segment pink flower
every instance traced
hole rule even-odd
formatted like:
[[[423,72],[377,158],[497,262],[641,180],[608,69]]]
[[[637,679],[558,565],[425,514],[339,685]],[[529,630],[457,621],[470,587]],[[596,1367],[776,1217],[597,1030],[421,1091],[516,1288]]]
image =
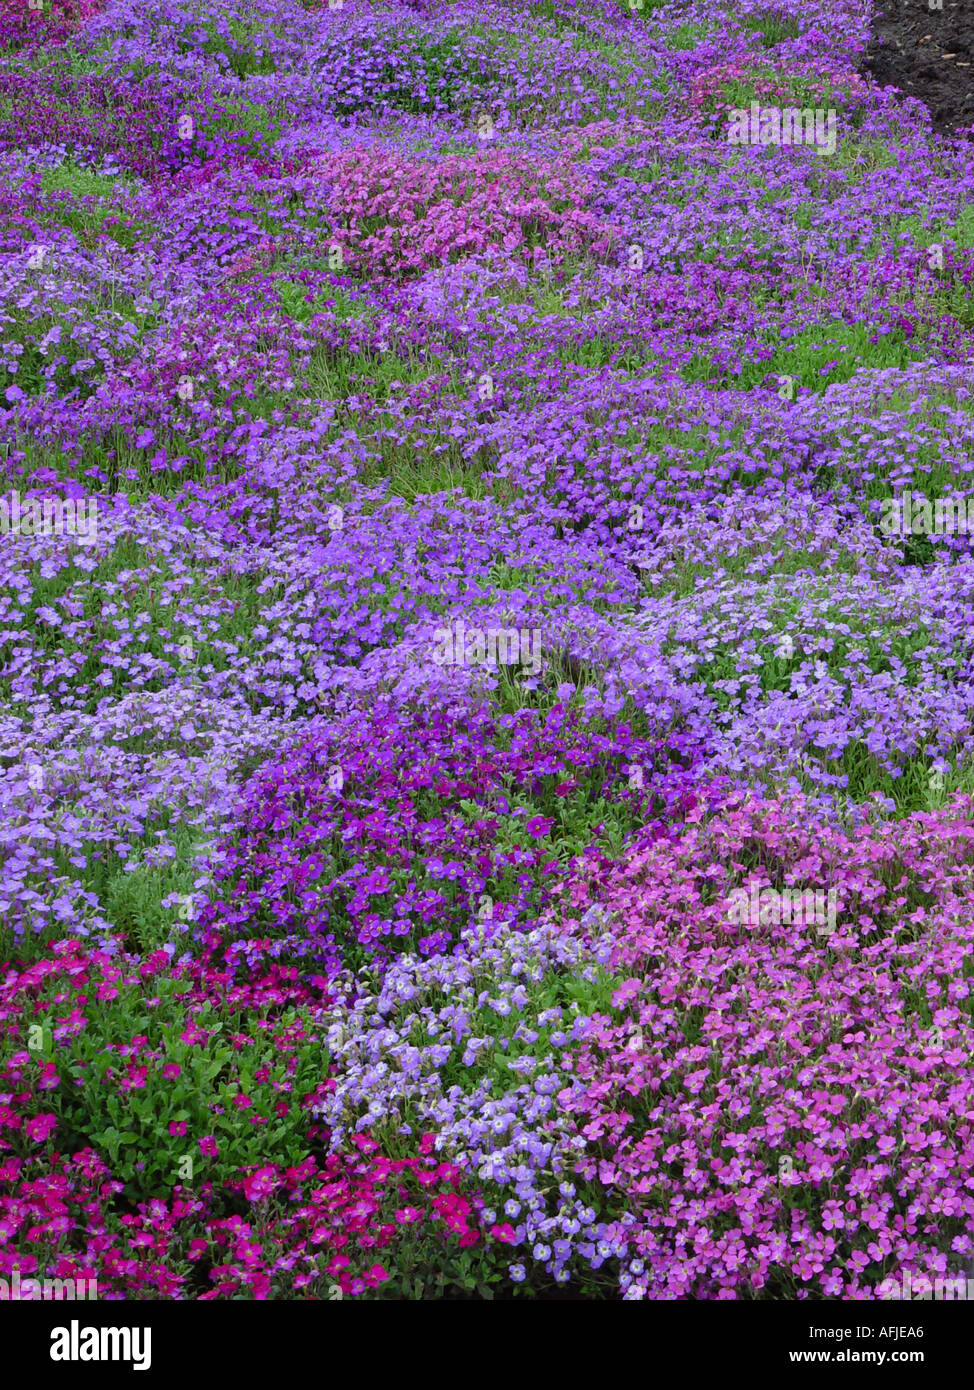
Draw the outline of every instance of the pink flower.
[[[256,1202],[270,1195],[279,1184],[277,1177],[277,1169],[273,1166],[264,1166],[243,1181],[243,1191],[248,1201]]]
[[[150,976],[166,968],[169,964],[170,959],[168,953],[163,950],[157,950],[149,955],[140,968],[140,974],[146,977]]]
[[[508,1224],[495,1225],[490,1228],[490,1234],[498,1241],[505,1244],[511,1244],[515,1242],[516,1236],[514,1229]]]
[[[57,1117],[53,1114],[45,1113],[34,1117],[27,1121],[25,1128],[28,1137],[38,1142],[44,1141],[57,1127]]]
[[[611,1001],[614,1008],[621,1009],[643,988],[643,981],[631,978],[624,981],[613,994]]]
[[[216,1157],[219,1152],[219,1148],[215,1139],[213,1136],[204,1136],[199,1141],[199,1147],[202,1154],[208,1157]]]

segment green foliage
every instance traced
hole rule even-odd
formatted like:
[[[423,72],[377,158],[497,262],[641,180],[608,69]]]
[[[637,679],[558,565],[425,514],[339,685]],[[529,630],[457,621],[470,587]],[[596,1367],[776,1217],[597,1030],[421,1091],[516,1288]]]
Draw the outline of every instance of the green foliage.
[[[147,981],[129,978],[92,987],[86,1005],[87,1027],[53,1044],[50,1026],[44,1029],[44,1047],[31,1053],[38,1065],[56,1063],[61,1084],[47,1097],[59,1121],[59,1141],[77,1149],[89,1144],[109,1157],[114,1172],[134,1198],[159,1197],[180,1183],[190,1188],[205,1180],[224,1185],[241,1177],[240,1169],[265,1163],[270,1154],[280,1165],[299,1163],[308,1153],[309,1113],[301,1106],[327,1073],[327,1053],[307,1012],[289,1008],[272,1020],[263,1009],[248,1013],[245,1034],[232,1012],[209,1003],[189,1005],[189,982],[164,972]],[[210,1157],[200,1150],[199,1140],[214,1136],[220,1152]],[[170,1125],[185,1127],[185,1133],[170,1134]]]
[[[740,17],[739,22],[744,30],[759,34],[762,45],[766,48],[775,47],[786,40],[796,38],[800,32],[798,19],[769,7]]]
[[[705,382],[715,386],[749,390],[767,381],[769,377],[790,378],[796,395],[801,388],[818,392],[833,384],[847,381],[865,369],[903,368],[912,360],[922,359],[928,350],[923,339],[910,339],[902,328],[892,327],[879,331],[868,323],[848,324],[840,320],[832,320],[799,331],[786,340],[777,333],[764,352],[755,359],[722,366],[705,354],[696,354],[682,370],[683,379],[693,384]]]

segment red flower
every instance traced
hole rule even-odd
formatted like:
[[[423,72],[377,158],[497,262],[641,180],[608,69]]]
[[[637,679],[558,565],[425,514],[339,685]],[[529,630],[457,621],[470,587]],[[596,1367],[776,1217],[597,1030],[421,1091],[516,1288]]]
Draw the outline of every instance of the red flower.
[[[58,1083],[58,1072],[56,1063],[46,1063],[41,1066],[41,1074],[37,1084],[39,1089],[53,1089],[57,1087]]]
[[[276,1167],[272,1166],[266,1166],[261,1168],[244,1180],[242,1186],[244,1194],[248,1201],[255,1202],[271,1194],[279,1184]]]
[[[44,1141],[57,1126],[57,1119],[54,1114],[46,1113],[35,1116],[26,1122],[25,1130],[29,1138],[38,1142]]]
[[[516,1238],[515,1232],[509,1223],[501,1225],[495,1225],[490,1228],[490,1234],[498,1241],[505,1244],[511,1244],[515,1242]]]

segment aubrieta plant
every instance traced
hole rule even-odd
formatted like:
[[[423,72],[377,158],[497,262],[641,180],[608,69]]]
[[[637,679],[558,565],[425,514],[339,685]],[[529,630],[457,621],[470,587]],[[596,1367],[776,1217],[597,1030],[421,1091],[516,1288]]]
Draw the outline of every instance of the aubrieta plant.
[[[590,1142],[578,1173],[604,1184],[617,1235],[631,1241],[620,1284],[627,1296],[659,1298],[868,1298],[888,1275],[914,1271],[931,1278],[970,1260],[974,1239],[974,1203],[968,1182],[973,1138],[970,1066],[974,840],[969,799],[956,799],[942,811],[850,830],[809,822],[805,802],[747,797],[665,838],[638,837],[627,859],[599,885],[599,909],[612,920],[616,946],[606,965],[624,978],[604,1015],[586,1033],[558,1102]],[[568,923],[588,894],[569,890]]]
[[[658,4],[591,0],[0,0],[0,1277],[95,1278],[105,1299],[869,1299],[890,1279],[952,1276],[972,1265],[970,999],[974,910],[974,377],[974,160],[964,126],[870,75],[885,18],[855,0]]]

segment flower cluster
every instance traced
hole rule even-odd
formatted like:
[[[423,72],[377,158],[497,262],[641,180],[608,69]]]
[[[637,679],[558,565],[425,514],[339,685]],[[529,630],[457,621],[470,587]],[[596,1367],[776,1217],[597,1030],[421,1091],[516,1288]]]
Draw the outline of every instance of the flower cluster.
[[[971,143],[942,136],[943,114],[869,76],[889,21],[856,0],[715,0],[709,6],[478,0],[0,0],[0,1272],[97,1278],[106,1298],[491,1298],[868,1298],[890,1277],[953,1274],[972,1258],[970,1005],[974,783],[974,567],[970,533],[884,525],[907,492],[920,507],[973,502]],[[728,139],[728,116],[768,105],[837,117],[820,148]],[[959,53],[968,16],[948,5],[931,31]]]
[[[558,703],[543,717],[524,713],[499,717],[486,706],[457,716],[441,709],[419,714],[391,711],[364,724],[359,717],[312,739],[251,780],[213,877],[226,896],[210,898],[201,910],[200,925],[210,952],[223,943],[226,961],[253,963],[268,957],[314,962],[331,974],[344,966],[382,962],[396,951],[416,949],[424,956],[447,948],[471,922],[525,921],[540,910],[570,855],[587,851],[599,827],[579,819],[578,804],[594,800],[624,835],[681,788],[686,795],[693,782],[680,762],[682,740],[638,737],[622,723],[604,729]]]
[[[351,268],[364,275],[401,279],[497,246],[510,257],[526,256],[556,262],[572,252],[579,252],[605,238],[597,218],[584,211],[587,188],[570,170],[530,163],[505,151],[475,156],[451,156],[435,161],[408,161],[394,155],[353,151],[324,155],[312,165],[328,183],[334,242]]]
[[[629,1241],[621,1282],[628,1298],[871,1297],[885,1276],[910,1270],[934,1277],[974,1251],[974,1203],[968,1181],[972,1151],[971,1000],[966,970],[974,927],[973,833],[969,798],[942,812],[847,830],[814,821],[805,803],[750,798],[669,837],[635,842],[626,861],[599,886],[599,901],[616,941],[608,966],[624,979],[612,999],[622,1018],[606,1015],[589,1027],[573,1059],[571,1079],[557,1099],[589,1144],[580,1175],[601,1182],[618,1217],[612,1233]],[[812,886],[835,894],[835,925],[796,914],[761,914],[746,923],[730,907],[740,883],[760,896],[763,887]]]
[[[16,1269],[23,1278],[82,1280],[102,1299],[330,1299],[411,1292],[417,1280],[421,1289],[474,1288],[474,1278],[495,1282],[508,1232],[484,1236],[466,1220],[475,1210],[455,1167],[431,1156],[425,1139],[416,1158],[389,1159],[366,1134],[357,1134],[347,1153],[282,1169],[272,1163],[223,1193],[208,1183],[193,1191],[177,1185],[170,1195],[139,1203],[133,1212],[120,1198],[124,1185],[112,1178],[109,1166],[90,1148],[63,1159],[56,1153],[41,1160],[8,1158],[0,1165],[0,1270],[6,1278]],[[220,1215],[238,1189],[249,1205],[246,1215]]]

